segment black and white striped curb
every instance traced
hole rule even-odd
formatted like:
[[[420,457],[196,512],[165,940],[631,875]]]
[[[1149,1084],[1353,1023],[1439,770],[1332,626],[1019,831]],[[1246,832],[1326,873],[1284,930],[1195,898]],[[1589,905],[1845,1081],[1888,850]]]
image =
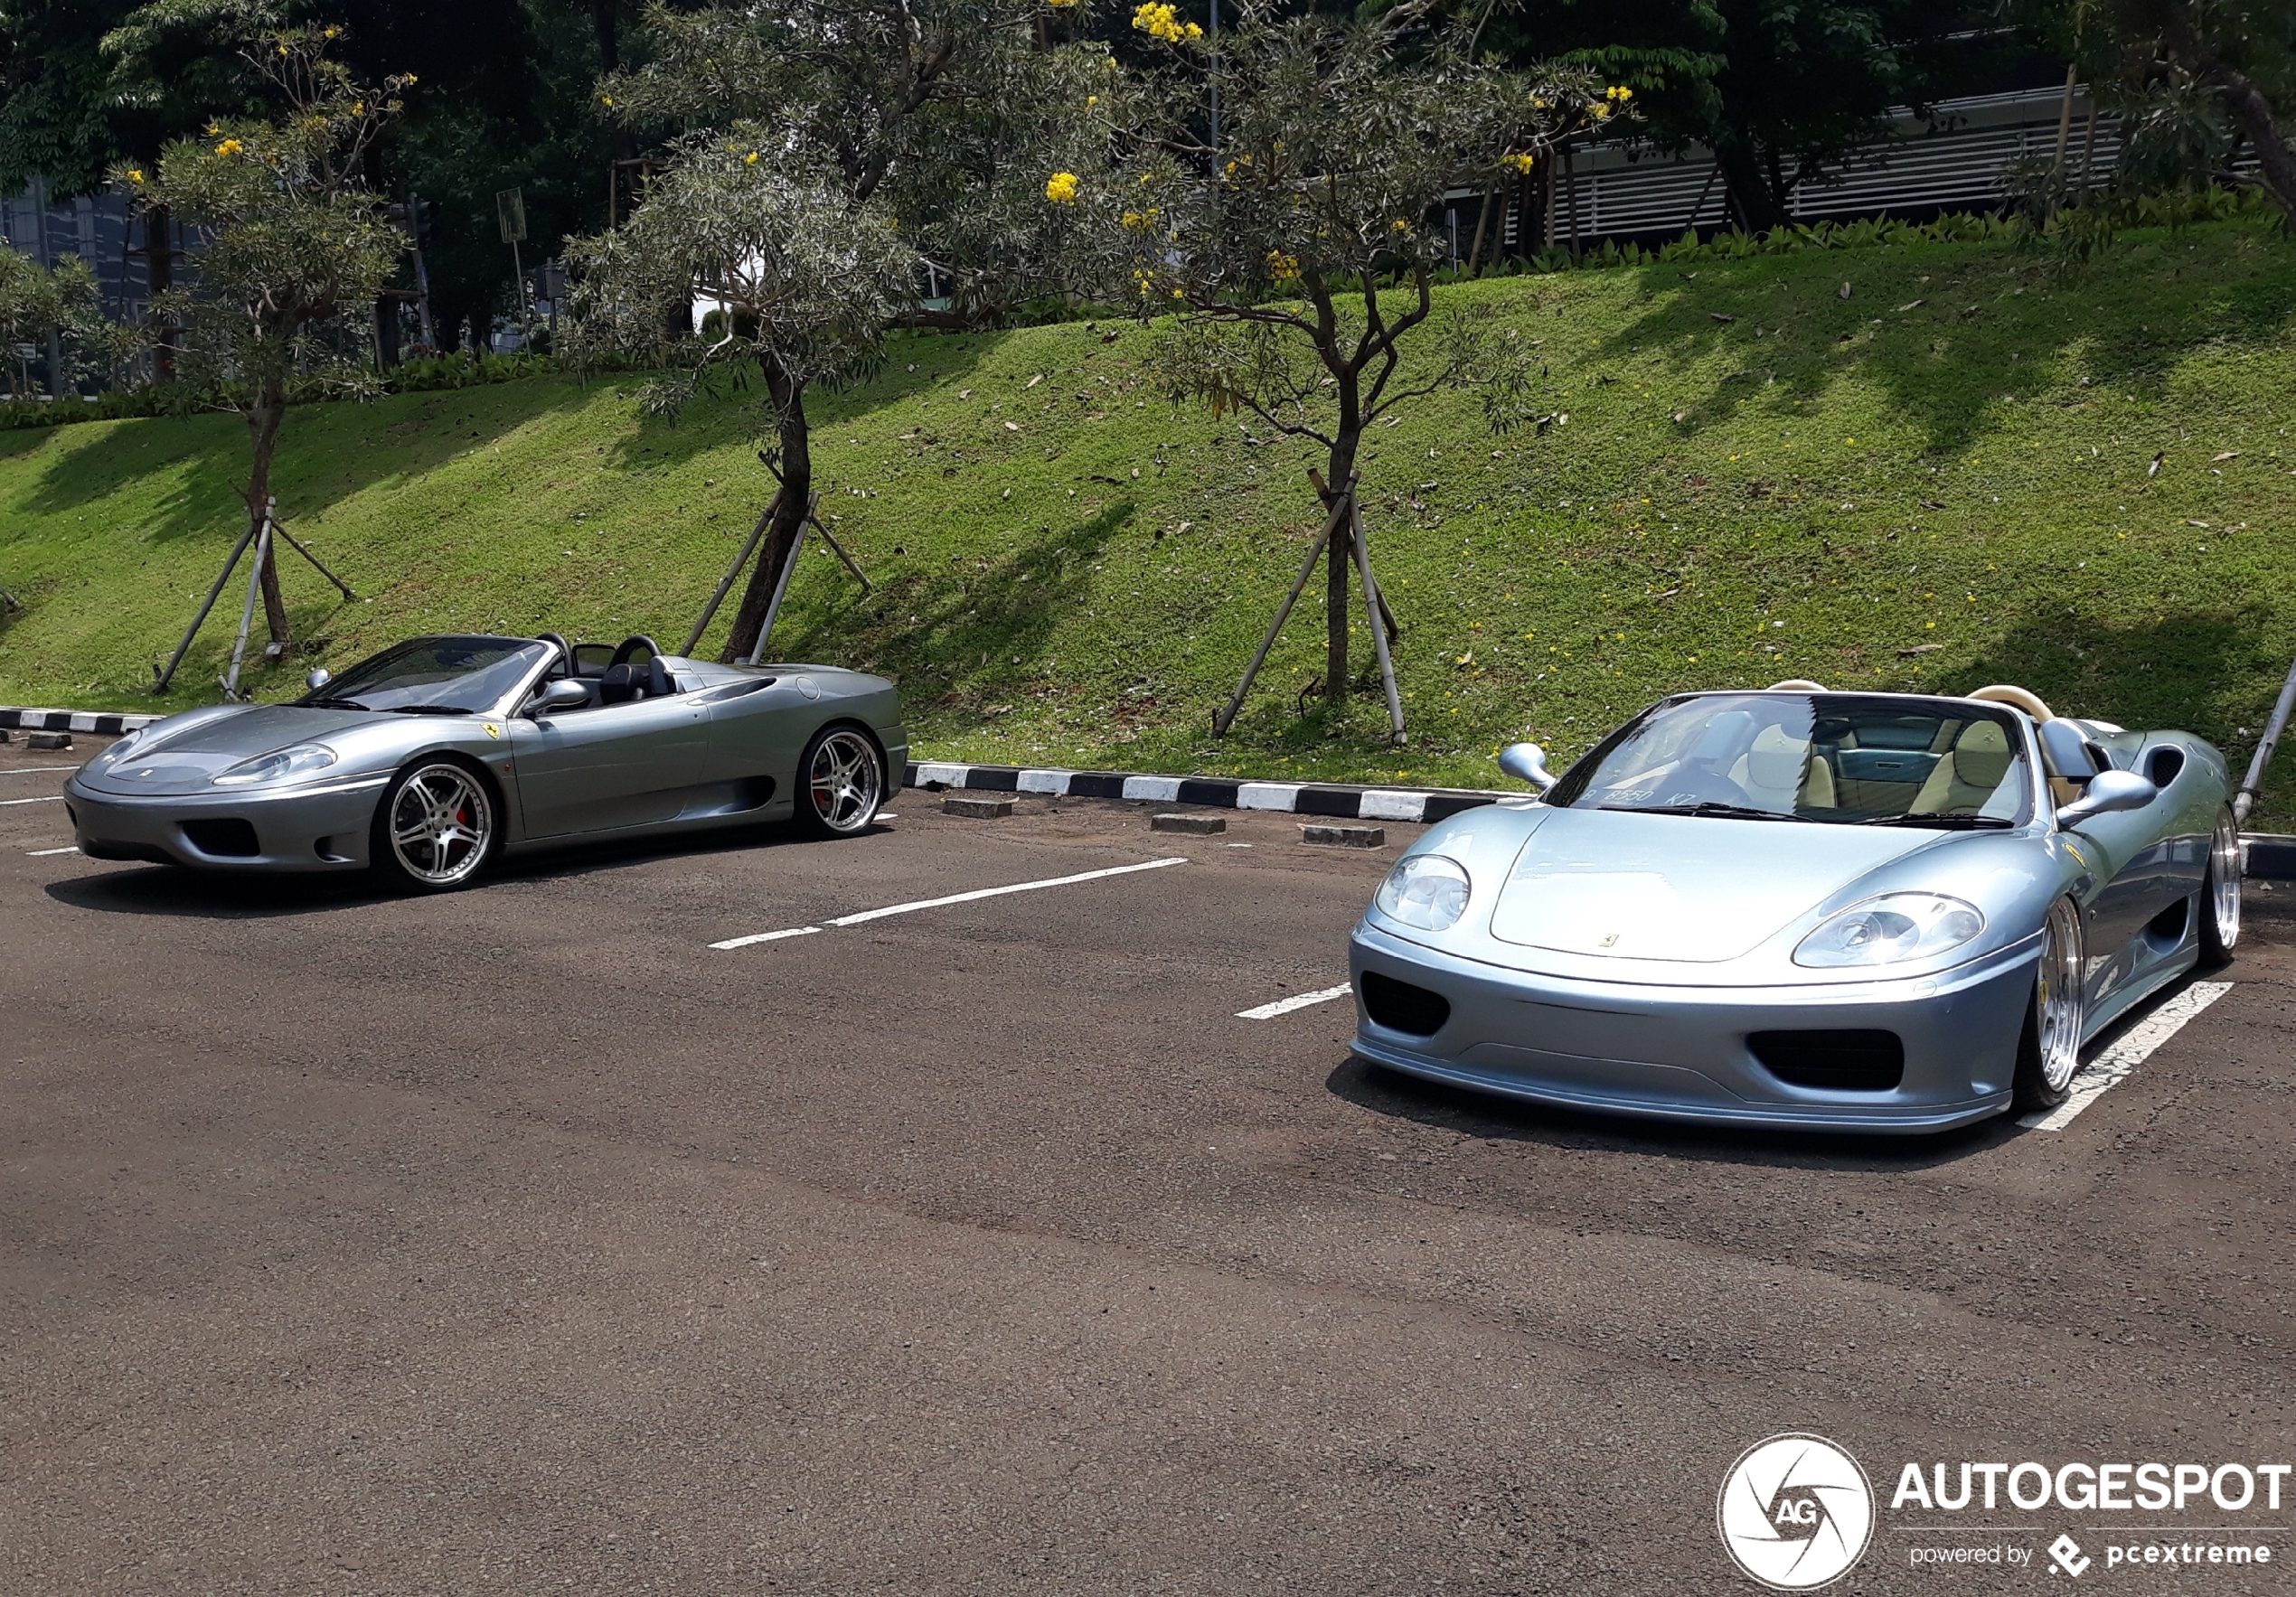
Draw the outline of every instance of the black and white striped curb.
[[[50,709],[0,707],[0,730],[66,731],[116,736],[142,729],[165,717],[155,715],[80,712]]]
[[[1432,822],[1504,797],[1529,797],[1528,793],[1396,788],[968,765],[960,763],[920,762],[906,766],[905,787],[1115,799],[1294,813],[1324,818]]]

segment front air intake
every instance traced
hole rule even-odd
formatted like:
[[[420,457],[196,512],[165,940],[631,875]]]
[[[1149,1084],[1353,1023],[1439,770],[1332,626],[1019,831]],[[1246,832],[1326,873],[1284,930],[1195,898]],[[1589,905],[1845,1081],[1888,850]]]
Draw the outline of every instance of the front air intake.
[[[189,821],[183,824],[183,832],[192,848],[202,854],[217,858],[251,858],[260,853],[255,831],[250,822],[240,817]]]
[[[1367,1015],[1378,1026],[1414,1036],[1429,1037],[1441,1029],[1450,1017],[1450,1003],[1438,993],[1374,972],[1364,972],[1360,987]]]
[[[1904,1047],[1898,1034],[1884,1030],[1768,1030],[1748,1036],[1748,1047],[1762,1066],[1781,1080],[1802,1087],[1844,1092],[1886,1092],[1897,1088],[1904,1075]]]

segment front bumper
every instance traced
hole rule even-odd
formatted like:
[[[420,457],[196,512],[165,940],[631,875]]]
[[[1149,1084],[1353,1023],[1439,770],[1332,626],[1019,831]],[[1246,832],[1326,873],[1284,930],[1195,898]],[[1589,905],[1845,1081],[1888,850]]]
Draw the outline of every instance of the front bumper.
[[[371,822],[390,773],[282,788],[179,795],[132,796],[91,789],[76,775],[65,784],[64,794],[81,854],[98,860],[135,860],[221,869],[273,872],[354,871],[368,865]],[[215,822],[245,822],[252,840],[238,828]]]
[[[1749,1127],[1909,1133],[1937,1132],[1987,1118],[2009,1108],[2020,1035],[2035,979],[2037,938],[1931,977],[1763,988],[1657,986],[1563,979],[1461,959],[1397,937],[1366,923],[1357,925],[1350,953],[1359,1020],[1355,1052],[1379,1065],[1437,1082],[1567,1108]],[[1905,1066],[1896,1087],[1869,1092],[1797,1085],[1774,1076],[1756,1059],[1746,1039],[1757,1031],[1890,1030],[1902,1039]],[[1377,1025],[1363,1006],[1363,975],[1370,971],[1437,992],[1451,1005],[1448,1018],[1433,1035],[1422,1037]]]

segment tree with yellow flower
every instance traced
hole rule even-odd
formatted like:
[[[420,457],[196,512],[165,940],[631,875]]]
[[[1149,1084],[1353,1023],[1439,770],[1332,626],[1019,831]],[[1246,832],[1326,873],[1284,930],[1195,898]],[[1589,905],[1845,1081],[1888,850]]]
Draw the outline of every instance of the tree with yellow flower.
[[[1164,44],[1164,64],[1150,72],[1164,114],[1133,135],[1124,180],[1095,202],[1120,266],[1110,291],[1125,295],[1144,319],[1172,315],[1153,349],[1155,370],[1172,398],[1208,402],[1217,416],[1241,412],[1322,450],[1327,633],[1323,694],[1336,710],[1350,691],[1350,596],[1360,580],[1374,621],[1394,735],[1402,736],[1401,699],[1385,665],[1391,610],[1379,598],[1356,492],[1364,430],[1439,388],[1478,391],[1493,430],[1510,428],[1529,413],[1529,352],[1509,330],[1463,315],[1437,317],[1433,287],[1449,246],[1435,222],[1445,190],[1462,179],[1491,179],[1595,120],[1606,101],[1596,80],[1573,70],[1510,72],[1469,59],[1463,27],[1431,24],[1416,4],[1354,22],[1272,0],[1247,0],[1219,41],[1219,60],[1163,0],[1137,7],[1134,24]],[[1204,108],[1216,63],[1223,104],[1216,139]],[[1223,733],[1243,701],[1242,689],[1215,725]]]
[[[273,658],[290,654],[296,642],[269,534],[272,463],[290,399],[304,394],[359,392],[375,386],[365,321],[408,247],[363,180],[367,155],[382,127],[401,109],[402,78],[362,88],[335,59],[324,28],[263,33],[246,45],[245,60],[284,108],[277,117],[227,117],[169,145],[149,168],[127,164],[114,170],[113,183],[137,208],[166,207],[196,238],[189,284],[159,296],[159,317],[180,330],[177,362],[187,401],[238,413],[248,428],[251,453],[245,497],[261,594]]]
[[[603,80],[598,100],[617,123],[667,140],[667,160],[626,226],[577,244],[576,348],[651,353],[681,373],[651,391],[656,407],[673,411],[720,370],[759,377],[778,491],[760,519],[756,561],[719,650],[733,660],[755,651],[814,499],[808,394],[864,379],[882,360],[882,334],[896,324],[983,324],[1027,299],[1068,288],[1086,193],[1104,188],[1108,119],[1126,92],[1104,48],[1054,38],[1075,22],[1041,0],[748,0],[648,13],[645,63]],[[664,340],[663,311],[674,320],[688,299],[710,311],[699,341]]]

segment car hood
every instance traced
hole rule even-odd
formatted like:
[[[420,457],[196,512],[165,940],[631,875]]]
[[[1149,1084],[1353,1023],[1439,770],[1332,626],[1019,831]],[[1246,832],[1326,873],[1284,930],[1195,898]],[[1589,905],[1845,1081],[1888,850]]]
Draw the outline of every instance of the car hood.
[[[327,742],[342,755],[341,736],[386,719],[371,712],[278,705],[249,706],[220,715],[202,715],[178,729],[160,722],[115,764],[99,760],[83,768],[79,780],[90,788],[112,793],[182,794],[205,790],[215,775],[245,760],[302,742]]]
[[[1661,815],[1620,811],[1559,809],[1549,812],[1528,839],[1499,893],[1489,932],[1499,942],[1584,956],[1705,964],[1738,959],[1846,887],[1892,860],[1938,841],[1937,833],[1889,829]]]

